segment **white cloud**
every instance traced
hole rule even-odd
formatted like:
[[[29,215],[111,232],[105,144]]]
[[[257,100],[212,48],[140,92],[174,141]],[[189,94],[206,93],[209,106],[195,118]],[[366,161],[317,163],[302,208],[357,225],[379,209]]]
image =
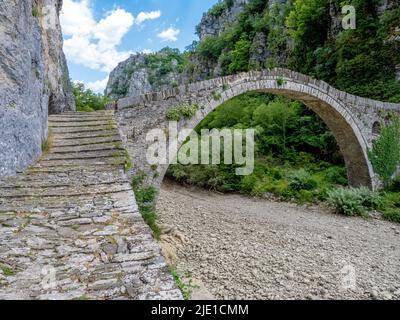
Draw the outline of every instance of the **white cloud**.
[[[84,0],[79,2],[75,2],[70,0],[65,0],[63,5],[62,12],[60,17],[64,35],[72,36],[77,35],[90,35],[96,23],[93,18],[93,14],[89,5],[89,0]]]
[[[134,18],[132,14],[122,9],[117,8],[110,12],[100,21],[96,21],[90,4],[90,0],[65,0],[60,18],[64,35],[68,37],[64,42],[64,50],[68,59],[73,62],[98,71],[109,72],[116,67],[118,63],[128,58],[132,52],[130,51],[120,51],[116,48],[121,42],[123,38],[134,24]]]
[[[129,31],[135,23],[137,26],[142,25],[145,21],[157,19],[161,16],[161,11],[141,12],[135,17],[129,12],[117,7],[108,13],[100,20],[95,19],[94,11],[91,6],[92,0],[64,0],[63,6],[60,18],[64,36],[66,37],[64,44],[64,50],[68,60],[76,64],[95,70],[109,73],[116,67],[118,63],[127,59],[134,51],[117,50],[123,38]],[[102,92],[105,88],[107,84],[108,78],[88,83],[85,86],[96,92]],[[151,50],[142,50],[147,54]]]
[[[109,79],[108,75],[105,79],[96,81],[94,82],[87,83],[86,88],[90,89],[96,93],[103,93],[107,85]]]
[[[144,49],[140,52],[144,54],[150,54],[154,52],[150,49]]]
[[[139,25],[143,23],[144,21],[149,20],[153,20],[159,18],[161,15],[161,11],[157,10],[159,11],[144,12],[140,12],[136,18],[135,23]]]
[[[171,27],[167,29],[158,34],[157,36],[162,39],[163,42],[170,41],[170,42],[174,42],[178,40],[177,36],[180,34],[180,30],[172,27]]]

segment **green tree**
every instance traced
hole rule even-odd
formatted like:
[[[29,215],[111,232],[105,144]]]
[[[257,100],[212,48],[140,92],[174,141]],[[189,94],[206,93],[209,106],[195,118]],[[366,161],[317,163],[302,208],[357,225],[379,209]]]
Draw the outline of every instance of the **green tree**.
[[[400,164],[400,118],[396,116],[391,124],[383,127],[380,134],[379,138],[373,142],[372,150],[369,150],[369,158],[375,170],[381,179],[385,187],[389,187],[396,171]]]
[[[102,110],[105,108],[106,104],[110,102],[109,98],[101,94],[95,94],[91,89],[85,89],[84,84],[80,83],[73,83],[72,86],[73,92],[75,99],[77,111],[82,112],[90,112],[98,110]]]
[[[235,44],[235,48],[232,54],[232,61],[230,65],[229,66],[229,71],[230,73],[234,73],[243,71],[247,71],[249,66],[249,61],[251,42],[244,37],[243,37]]]
[[[292,67],[304,73],[309,73],[313,68],[316,63],[314,52],[317,48],[321,47],[325,44],[327,37],[330,24],[329,17],[329,1],[325,0],[296,0],[294,6],[287,19],[287,26],[294,42],[294,47],[291,59]]]

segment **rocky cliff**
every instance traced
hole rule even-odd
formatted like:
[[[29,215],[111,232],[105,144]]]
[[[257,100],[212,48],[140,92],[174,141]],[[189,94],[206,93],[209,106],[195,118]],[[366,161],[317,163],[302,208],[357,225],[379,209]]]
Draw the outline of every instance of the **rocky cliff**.
[[[206,13],[204,14],[200,23],[196,28],[196,30],[201,42],[206,36],[217,36],[229,25],[234,22],[237,17],[242,11],[245,7],[251,0],[223,0],[213,7]]]
[[[151,54],[145,54],[139,53],[122,62],[111,72],[105,94],[113,99],[117,99],[127,96],[134,96],[149,92],[159,91],[166,88],[201,80],[207,78],[207,74],[216,67],[214,64],[208,66],[207,61],[199,61],[196,55],[182,54],[176,49],[165,48],[158,52]],[[230,25],[245,7],[250,0],[222,0],[218,4],[205,13],[200,23],[197,27],[197,33],[201,41],[207,36],[216,36],[225,29],[226,26]],[[190,70],[187,69],[189,64]]]
[[[176,49],[165,48],[158,52],[151,54],[140,54],[133,55],[125,61],[121,63],[111,72],[105,93],[112,98],[116,99],[127,96],[135,96],[149,92],[157,91],[184,83],[189,81],[184,72],[185,57]]]
[[[106,93],[115,99],[155,91],[174,86],[235,73],[266,68],[281,67],[289,68],[323,80],[340,89],[359,95],[380,100],[395,101],[400,99],[397,88],[400,84],[395,82],[400,79],[399,28],[400,4],[398,0],[382,0],[375,2],[360,0],[354,5],[357,12],[357,30],[344,30],[342,26],[342,10],[343,2],[339,0],[313,1],[308,2],[288,0],[221,0],[204,15],[196,30],[200,40],[190,46],[188,51],[182,54],[171,49],[150,55],[137,55],[122,63],[112,72]],[[347,41],[353,42],[352,46],[348,46]],[[371,86],[377,90],[371,90]]]
[[[41,146],[48,136],[47,118],[49,113],[56,113],[75,110],[74,98],[71,91],[68,71],[64,54],[62,50],[62,34],[58,16],[62,6],[62,0],[0,0],[0,35],[1,39],[0,54],[0,177],[13,174],[24,169],[34,161],[41,153]]]
[[[198,43],[195,42],[191,53],[181,54],[176,50],[166,48],[156,53],[150,55],[146,54],[139,54],[133,55],[127,60],[119,64],[110,75],[108,85],[104,93],[114,99],[118,99],[127,96],[134,96],[149,92],[159,91],[166,88],[206,79],[211,75],[216,76],[224,75],[224,71],[219,64],[199,56],[195,53]],[[202,19],[196,29],[200,43],[208,37],[216,37],[234,23],[240,14],[252,0],[222,0],[208,11],[204,13]],[[266,60],[268,53],[266,46],[266,37],[264,33],[259,33],[254,40],[252,48],[252,60]],[[287,2],[287,0],[269,0],[269,4],[276,2]]]

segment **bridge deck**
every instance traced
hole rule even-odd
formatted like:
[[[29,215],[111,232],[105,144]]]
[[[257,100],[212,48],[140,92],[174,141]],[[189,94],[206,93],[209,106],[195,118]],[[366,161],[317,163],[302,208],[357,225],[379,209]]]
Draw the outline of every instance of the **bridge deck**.
[[[0,299],[181,299],[181,292],[177,290],[158,247],[138,211],[132,191],[124,173],[125,154],[111,111],[86,114],[69,113],[50,117],[51,145],[50,151],[43,154],[40,160],[24,173],[0,182]]]

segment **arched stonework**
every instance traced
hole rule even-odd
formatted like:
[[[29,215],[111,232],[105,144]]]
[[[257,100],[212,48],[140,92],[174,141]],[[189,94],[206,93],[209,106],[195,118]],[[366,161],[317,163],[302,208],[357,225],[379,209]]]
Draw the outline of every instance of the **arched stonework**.
[[[151,129],[158,128],[165,130],[168,126],[167,113],[170,108],[185,104],[196,104],[201,107],[192,119],[179,121],[179,128],[195,128],[204,118],[208,114],[227,100],[247,92],[258,91],[271,93],[286,96],[304,103],[321,117],[333,133],[344,157],[348,173],[350,185],[357,186],[377,187],[379,183],[367,155],[367,151],[375,137],[372,133],[373,123],[381,120],[388,111],[400,111],[400,105],[381,102],[354,96],[338,90],[332,87],[326,83],[286,69],[275,69],[240,74],[209,80],[142,96],[122,99],[115,105],[116,111],[116,117],[124,143],[134,164],[133,175],[142,172],[146,174],[146,184],[159,187],[169,165],[164,165],[154,168],[147,163],[146,156],[148,145],[145,140],[146,135]]]

